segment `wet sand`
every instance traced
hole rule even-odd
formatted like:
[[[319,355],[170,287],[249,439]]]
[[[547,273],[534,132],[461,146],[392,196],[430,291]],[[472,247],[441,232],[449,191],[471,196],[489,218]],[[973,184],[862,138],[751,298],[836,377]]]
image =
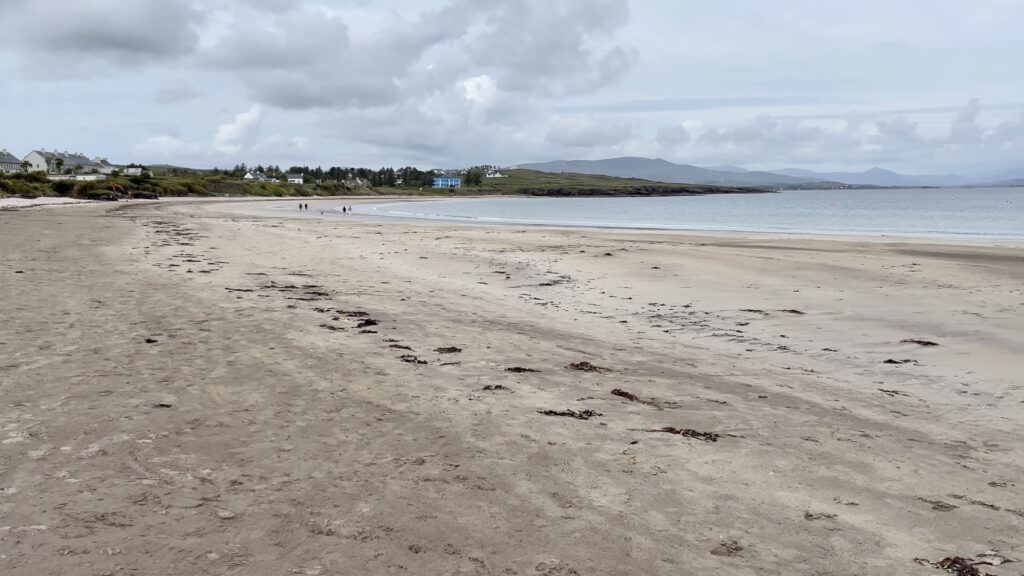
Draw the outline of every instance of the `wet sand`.
[[[0,212],[0,395],[0,573],[9,574],[941,574],[916,560],[979,555],[994,548],[1010,559],[1024,557],[1024,385],[1019,351],[1024,349],[1024,251],[1021,247],[484,227],[330,218],[271,218],[245,212],[238,204],[163,202]],[[1020,574],[1022,563],[978,567],[991,574]]]

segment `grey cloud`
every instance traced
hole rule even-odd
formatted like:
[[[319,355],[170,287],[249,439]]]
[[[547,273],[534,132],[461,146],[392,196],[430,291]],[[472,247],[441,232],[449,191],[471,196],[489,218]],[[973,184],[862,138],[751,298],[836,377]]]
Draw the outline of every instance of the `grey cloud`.
[[[877,164],[916,171],[1018,167],[1024,143],[1023,76],[1011,73],[1024,42],[1014,28],[1024,14],[1024,4],[1013,0],[871,0],[866,4],[795,0],[686,3],[633,0],[135,0],[0,0],[4,33],[0,35],[0,101],[19,111],[2,121],[3,146],[23,150],[38,146],[75,147],[130,161],[134,144],[162,158],[262,159],[308,154],[308,162],[377,164],[415,161],[429,166],[631,154],[713,164],[818,165],[849,169]],[[985,105],[963,103],[963,86],[974,86]],[[261,113],[235,118],[254,104],[262,104]],[[146,126],[156,118],[174,130]],[[212,140],[220,125],[227,125],[218,144]],[[60,91],[40,84],[59,78]]]
[[[660,145],[668,147],[674,147],[691,141],[691,135],[687,129],[681,124],[669,126],[659,128],[657,134],[657,141]]]
[[[912,117],[903,114],[874,119],[871,114],[848,114],[844,123],[832,118],[827,120],[763,115],[729,126],[704,126],[690,144],[676,154],[689,155],[688,161],[748,163],[754,157],[760,165],[799,164],[833,164],[838,159],[849,166],[862,168],[880,164],[890,166],[919,162],[923,157],[946,166],[983,165],[1008,165],[1018,144],[1024,144],[1024,113],[1019,121],[1010,120],[988,126],[981,121],[983,109],[979,100],[972,100],[963,106],[942,109],[956,112],[947,116],[948,132],[927,130]],[[662,150],[671,151],[679,144],[673,141],[671,128],[664,128],[657,134]]]
[[[268,104],[287,109],[363,107],[386,106],[397,101],[399,94],[396,78],[403,76],[422,46],[443,37],[434,32],[420,32],[416,29],[391,31],[366,44],[356,44],[350,38],[349,25],[341,15],[327,15],[311,5],[297,4],[288,10],[258,18],[246,12],[239,14],[223,36],[201,56],[201,60],[210,65],[238,73],[254,98]]]
[[[203,17],[188,0],[135,0],[128,2],[113,0],[77,0],[70,2],[59,0],[33,0],[15,3],[5,10],[5,28],[13,37],[13,42],[24,47],[24,55],[61,57],[56,62],[59,71],[75,67],[82,57],[114,60],[119,62],[178,57],[193,52],[198,40],[196,27]]]
[[[220,40],[211,46],[200,58],[207,64],[237,74],[255,100],[286,109],[386,105],[396,100],[398,91],[390,73],[392,67],[353,46],[349,36],[347,23],[339,16],[329,16],[310,8],[299,7],[258,19],[250,17],[237,18]]]
[[[189,84],[179,84],[181,85],[169,86],[159,89],[154,96],[154,100],[158,103],[164,105],[176,104],[204,98],[205,94]]]
[[[700,143],[715,146],[729,145],[767,147],[783,144],[790,145],[809,142],[818,139],[822,133],[821,128],[796,120],[776,117],[761,114],[749,121],[734,127],[712,127],[700,137]]]
[[[959,113],[964,110],[964,105],[942,106],[865,110],[825,113],[783,114],[775,115],[780,118],[801,119],[807,120],[844,119],[862,121],[899,115],[907,116],[911,115]],[[985,104],[984,109],[992,111],[1012,111],[1024,108],[1024,103],[997,103],[995,104]]]
[[[917,123],[903,116],[899,116],[891,118],[878,120],[874,124],[879,135],[871,139],[874,143],[885,146],[914,145],[922,143],[924,139],[919,132],[919,127]]]
[[[794,106],[818,103],[822,99],[815,97],[718,97],[716,98],[670,98],[634,100],[596,104],[579,104],[559,107],[559,110],[570,112],[631,113],[664,112],[720,109],[741,107],[788,106]]]
[[[497,90],[534,96],[564,95],[592,89],[619,80],[634,62],[635,53],[619,45],[597,47],[629,19],[626,0],[568,0],[554,4],[537,0],[454,0],[408,21],[397,19],[371,38],[349,33],[354,24],[341,15],[329,15],[314,5],[301,2],[289,9],[256,17],[246,9],[234,14],[234,21],[199,58],[210,66],[236,71],[257,101],[288,109],[366,107],[388,106],[407,99],[421,101],[464,80],[485,75],[496,82]]]
[[[312,108],[343,107],[353,107],[366,108],[391,104],[397,99],[399,92],[398,88],[394,83],[384,79],[359,77],[343,78],[327,78],[320,80],[312,80],[299,72],[283,70],[262,72],[247,79],[251,94],[257,100],[281,108],[297,110]]]
[[[977,120],[981,110],[980,100],[975,98],[969,101],[967,105],[960,110],[956,115],[951,126],[950,133],[950,140],[955,143],[963,143],[972,142],[980,139],[982,135],[982,129],[977,125]]]
[[[259,18],[244,12],[238,15],[217,41],[200,56],[204,62],[224,69],[261,71],[289,69],[301,72],[313,67],[335,68],[338,75],[345,72],[338,59],[350,57],[350,46],[347,23],[339,16],[328,16],[313,10],[291,10]]]
[[[476,64],[491,72],[504,88],[516,91],[537,92],[552,95],[563,95],[591,89],[619,80],[638,57],[634,50],[616,45],[603,50],[593,47],[594,40],[608,37],[629,20],[629,6],[625,0],[565,0],[553,3],[530,0],[520,0],[504,3],[486,19],[487,30],[468,45]]]
[[[1005,121],[996,126],[987,136],[988,141],[998,146],[1005,147],[1011,147],[1019,144],[1024,149],[1024,112],[1022,112],[1019,119]]]
[[[572,148],[595,148],[620,144],[632,134],[632,125],[620,122],[612,122],[585,117],[556,117],[550,124],[546,137],[546,141],[556,146]]]

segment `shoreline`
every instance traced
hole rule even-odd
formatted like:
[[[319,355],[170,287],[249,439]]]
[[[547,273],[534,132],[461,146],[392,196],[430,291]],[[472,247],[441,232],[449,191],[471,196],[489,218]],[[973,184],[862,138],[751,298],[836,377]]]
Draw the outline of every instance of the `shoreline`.
[[[371,206],[471,199],[494,200],[494,196],[444,198],[444,199],[409,197],[383,203],[376,197],[321,199],[309,200],[313,206],[309,213],[290,210],[294,202],[274,199],[252,201],[258,204],[278,203],[282,208],[278,210],[262,208],[246,209],[237,205],[241,200],[230,204],[225,213],[262,217],[291,219],[350,218],[379,223],[403,223],[411,225],[454,225],[458,226],[513,229],[517,228],[617,232],[624,234],[662,234],[693,238],[765,239],[772,240],[813,240],[876,243],[899,243],[1024,248],[1024,236],[969,235],[883,234],[872,235],[858,233],[800,232],[753,230],[699,229],[614,226],[532,223],[516,221],[483,221],[468,219],[433,217],[407,217],[379,214],[357,213],[351,216],[328,212],[322,215],[315,212],[336,206],[335,200],[352,200],[352,206]],[[215,211],[217,202],[211,198],[209,208]],[[522,196],[502,196],[509,199],[530,199]]]

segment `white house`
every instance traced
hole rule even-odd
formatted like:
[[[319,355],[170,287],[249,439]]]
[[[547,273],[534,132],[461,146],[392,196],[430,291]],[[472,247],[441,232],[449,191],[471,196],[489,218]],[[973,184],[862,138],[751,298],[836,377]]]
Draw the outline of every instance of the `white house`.
[[[100,174],[109,175],[120,168],[120,167],[111,163],[105,158],[100,158],[98,157],[93,159],[93,162],[99,165],[98,171]]]
[[[93,173],[108,174],[117,167],[102,159],[91,159],[81,153],[74,153],[40,150],[36,150],[29,153],[24,160],[30,164],[29,171],[40,171],[57,175],[70,171],[76,173]]]
[[[243,176],[243,180],[251,181],[266,182],[278,182],[278,180],[267,176],[265,173],[256,171],[249,171]]]
[[[125,176],[130,177],[141,176],[143,172],[143,167],[125,167],[122,173]]]
[[[74,181],[78,182],[85,181],[102,181],[106,179],[107,175],[95,173],[85,173],[87,174],[65,175],[52,175],[48,177],[50,180],[57,181],[63,180],[66,181]]]
[[[11,154],[5,149],[0,149],[0,173],[13,173],[21,171],[21,160]]]
[[[286,174],[286,179],[289,184],[300,184],[300,185],[304,183],[304,178],[302,174],[294,174],[288,173],[290,174]]]

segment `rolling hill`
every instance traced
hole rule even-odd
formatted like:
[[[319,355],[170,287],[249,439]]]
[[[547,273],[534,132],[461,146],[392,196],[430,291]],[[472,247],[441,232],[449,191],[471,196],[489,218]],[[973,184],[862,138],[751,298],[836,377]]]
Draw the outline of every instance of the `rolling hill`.
[[[611,176],[623,178],[638,178],[660,182],[731,186],[776,187],[785,186],[805,186],[822,181],[810,178],[798,177],[767,172],[747,171],[736,171],[736,167],[732,167],[728,170],[714,170],[686,164],[678,164],[661,159],[653,159],[634,157],[621,157],[601,160],[576,160],[521,164],[520,168],[552,173],[572,173]]]

